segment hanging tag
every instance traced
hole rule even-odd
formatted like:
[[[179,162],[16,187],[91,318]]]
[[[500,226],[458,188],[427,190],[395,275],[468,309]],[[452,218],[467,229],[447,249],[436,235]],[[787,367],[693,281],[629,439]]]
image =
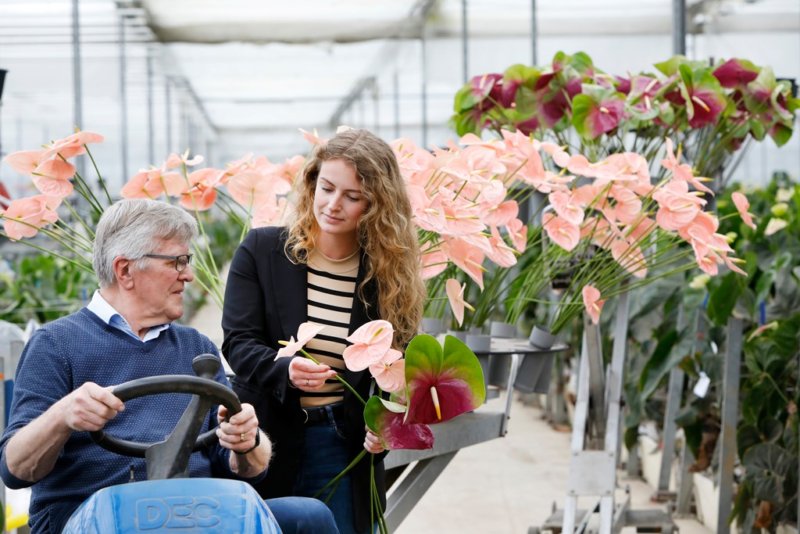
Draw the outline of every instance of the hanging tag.
[[[704,371],[700,371],[700,376],[698,380],[693,389],[693,393],[700,398],[704,398],[707,394],[710,383],[710,379]]]

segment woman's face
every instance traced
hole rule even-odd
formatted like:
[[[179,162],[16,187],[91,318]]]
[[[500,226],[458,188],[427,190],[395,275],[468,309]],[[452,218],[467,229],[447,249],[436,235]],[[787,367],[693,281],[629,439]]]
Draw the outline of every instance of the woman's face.
[[[326,235],[339,237],[352,236],[353,240],[357,239],[357,226],[359,218],[366,211],[368,204],[367,200],[361,189],[361,184],[352,165],[342,159],[326,160],[321,164],[314,195],[313,212],[320,229],[321,237]]]

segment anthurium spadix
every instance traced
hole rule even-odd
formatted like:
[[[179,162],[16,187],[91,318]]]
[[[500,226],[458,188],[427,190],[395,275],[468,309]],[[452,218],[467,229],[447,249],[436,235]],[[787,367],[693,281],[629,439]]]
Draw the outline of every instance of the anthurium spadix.
[[[406,362],[405,371],[408,390],[408,406],[405,420],[406,424],[419,423],[431,424],[449,420],[465,412],[474,410],[483,404],[486,395],[483,372],[477,357],[463,342],[449,335],[445,337],[444,347],[431,335],[419,334],[409,343],[405,355]]]
[[[404,423],[406,407],[401,404],[385,400],[377,396],[371,396],[364,409],[364,417],[367,427],[381,439],[385,448],[389,450],[402,449],[429,449],[433,447],[434,437],[429,426],[425,424]]]

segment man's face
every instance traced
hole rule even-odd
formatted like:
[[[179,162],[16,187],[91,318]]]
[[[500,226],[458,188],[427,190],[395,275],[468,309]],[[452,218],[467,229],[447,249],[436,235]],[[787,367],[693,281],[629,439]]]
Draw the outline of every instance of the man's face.
[[[181,318],[183,311],[183,291],[186,283],[191,282],[194,278],[191,265],[187,265],[182,272],[176,271],[176,260],[156,258],[145,258],[140,262],[141,266],[133,270],[134,284],[134,290],[145,326],[152,326],[168,323]],[[188,244],[174,241],[162,241],[157,241],[150,254],[177,256],[190,253]]]

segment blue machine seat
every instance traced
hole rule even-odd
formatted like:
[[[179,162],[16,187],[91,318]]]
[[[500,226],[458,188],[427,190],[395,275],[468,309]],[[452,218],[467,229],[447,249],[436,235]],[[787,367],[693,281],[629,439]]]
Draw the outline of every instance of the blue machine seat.
[[[138,482],[110,487],[97,492],[85,501],[72,515],[63,530],[62,534],[116,534],[178,532],[182,534],[246,534],[280,534],[280,528],[266,505],[254,489],[246,482],[223,479],[198,478],[179,478]]]

